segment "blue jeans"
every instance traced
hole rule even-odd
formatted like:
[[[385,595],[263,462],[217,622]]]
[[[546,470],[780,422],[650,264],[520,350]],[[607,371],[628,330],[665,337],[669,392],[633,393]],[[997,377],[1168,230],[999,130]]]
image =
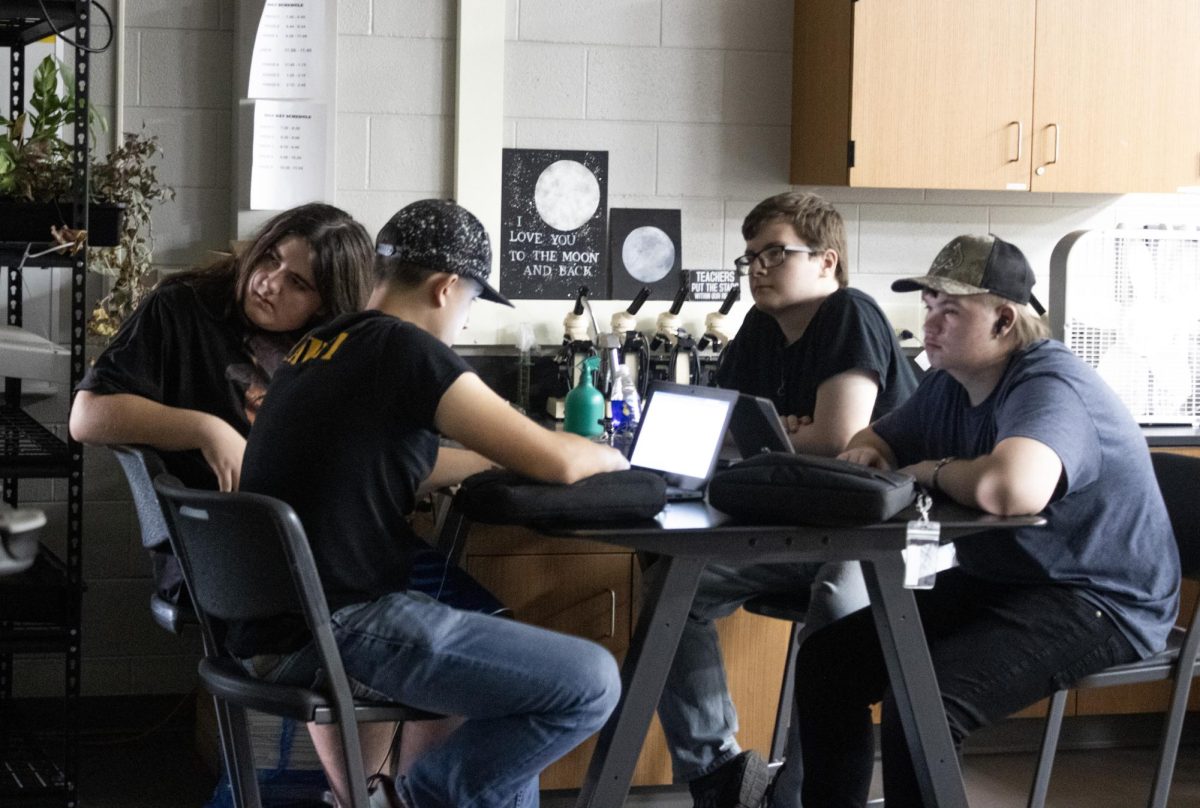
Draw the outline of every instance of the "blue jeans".
[[[716,563],[705,568],[657,709],[671,755],[675,781],[688,782],[720,767],[741,752],[735,737],[738,727],[737,713],[730,697],[715,620],[735,612],[747,599],[766,594],[792,595],[812,587],[804,635],[868,604],[860,566],[854,562],[730,566]],[[787,775],[797,777],[794,788],[777,785],[777,794],[799,794],[799,764],[787,768]],[[787,746],[788,757],[799,760],[794,719]],[[787,800],[775,802],[775,806],[788,806]],[[647,573],[647,581],[655,574],[652,566]]]
[[[1135,660],[1136,653],[1112,620],[1071,586],[998,584],[978,579],[958,569],[940,573],[934,589],[914,593],[956,749],[969,733],[1021,709],[1101,668]],[[881,736],[884,795],[888,808],[915,808],[923,804],[870,611],[864,610],[814,633],[799,651],[796,686],[804,768],[803,801],[806,808],[859,808],[866,803],[875,756],[869,705],[883,700]]]
[[[400,591],[371,602],[344,607],[331,616],[334,635],[356,696],[400,702],[429,712],[466,717],[466,721],[442,744],[421,757],[397,786],[411,808],[524,808],[538,805],[538,774],[600,728],[616,705],[621,686],[615,659],[596,643],[501,618],[451,608],[420,593]],[[318,683],[316,656],[311,645],[284,657],[264,678],[280,682],[311,686]]]

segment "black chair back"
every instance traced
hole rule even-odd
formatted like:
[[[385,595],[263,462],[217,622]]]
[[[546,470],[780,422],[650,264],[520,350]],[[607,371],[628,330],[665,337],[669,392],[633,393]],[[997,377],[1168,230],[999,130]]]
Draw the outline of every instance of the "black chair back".
[[[328,607],[303,527],[291,507],[272,497],[248,493],[223,493],[185,488],[177,479],[164,473],[153,481],[172,528],[170,536],[206,640],[206,659],[201,662],[201,678],[219,699],[281,715],[297,716],[297,708],[309,714],[304,720],[319,720],[313,710],[326,699],[339,730],[353,806],[367,806],[366,787],[356,723],[356,707],[331,629]],[[312,636],[325,677],[324,696],[300,687],[267,683],[250,677],[223,648],[221,621],[262,619],[287,614],[303,614]],[[239,746],[247,746],[239,718],[233,731]],[[253,781],[252,768],[238,778],[244,782]]]
[[[1200,457],[1164,452],[1156,452],[1151,455],[1157,480],[1169,514],[1179,549],[1182,572],[1185,577],[1193,578],[1200,577]]]
[[[267,496],[247,493],[224,493],[185,488],[174,476],[161,475],[153,483],[173,524],[176,556],[180,559],[193,601],[202,621],[250,621],[290,614],[303,616],[311,630],[329,627],[329,612],[302,525],[293,510],[283,502]]]

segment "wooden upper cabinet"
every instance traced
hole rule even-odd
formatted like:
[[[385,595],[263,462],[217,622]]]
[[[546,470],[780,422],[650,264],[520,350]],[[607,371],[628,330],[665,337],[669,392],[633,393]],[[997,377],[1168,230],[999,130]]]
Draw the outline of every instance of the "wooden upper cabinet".
[[[792,183],[887,187],[1111,192],[1164,191],[1200,184],[1200,6],[1195,0],[882,0],[797,0],[795,10],[792,164]]]
[[[1200,186],[1200,3],[1192,0],[1040,0],[1037,13],[1032,189],[1037,191],[1172,192],[1183,186]]]
[[[1021,141],[1029,136],[1029,103],[1033,80],[1033,44],[1034,0],[866,0],[857,4],[853,45],[851,137],[855,144],[855,165],[850,170],[850,183],[855,186],[953,188],[1006,188],[1015,183],[1025,189],[1029,174],[1029,148]]]

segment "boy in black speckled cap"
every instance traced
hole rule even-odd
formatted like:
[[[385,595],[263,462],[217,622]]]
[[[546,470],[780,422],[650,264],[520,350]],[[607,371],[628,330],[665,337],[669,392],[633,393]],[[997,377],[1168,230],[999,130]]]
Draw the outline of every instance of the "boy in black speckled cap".
[[[393,215],[380,231],[376,240],[377,257],[375,270],[377,283],[399,281],[404,285],[414,285],[405,281],[419,280],[422,272],[445,272],[473,280],[481,289],[478,297],[512,307],[512,303],[488,284],[491,267],[490,241],[484,227],[474,215],[451,200],[427,199],[410,204]]]
[[[494,393],[450,347],[476,298],[512,305],[490,285],[491,251],[487,233],[476,217],[452,201],[429,199],[403,207],[382,229],[376,241],[376,284],[365,312],[341,317],[305,336],[278,372],[256,422],[245,455],[241,489],[275,496],[293,506],[305,526],[333,617],[333,629],[350,678],[371,696],[466,720],[443,741],[424,753],[395,785],[401,801],[412,808],[537,805],[538,773],[600,728],[615,705],[620,687],[616,664],[608,652],[595,643],[478,612],[455,609],[408,587],[413,553],[421,546],[406,520],[420,494],[496,463],[541,481],[566,483],[628,466],[621,453],[572,434],[548,431],[522,416]],[[228,646],[264,679],[311,686],[317,677],[305,632],[285,618],[231,626]],[[363,745],[368,771],[374,771],[389,739],[371,737]],[[340,803],[347,804],[345,777],[330,778]],[[467,450],[438,449],[441,434],[460,442]]]

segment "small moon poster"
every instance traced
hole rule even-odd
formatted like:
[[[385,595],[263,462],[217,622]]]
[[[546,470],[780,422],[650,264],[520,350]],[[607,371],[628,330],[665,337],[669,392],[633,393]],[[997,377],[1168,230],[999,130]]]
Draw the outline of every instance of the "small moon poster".
[[[605,275],[608,161],[607,151],[504,149],[502,161],[502,217],[499,243],[501,290],[510,299],[574,299],[582,285],[588,287],[591,299],[604,299],[609,284]]]
[[[652,209],[614,208],[610,212],[611,298],[615,300],[632,299],[644,286],[651,289],[650,300],[671,300],[679,288],[682,263],[681,234],[681,212],[677,209]]]

